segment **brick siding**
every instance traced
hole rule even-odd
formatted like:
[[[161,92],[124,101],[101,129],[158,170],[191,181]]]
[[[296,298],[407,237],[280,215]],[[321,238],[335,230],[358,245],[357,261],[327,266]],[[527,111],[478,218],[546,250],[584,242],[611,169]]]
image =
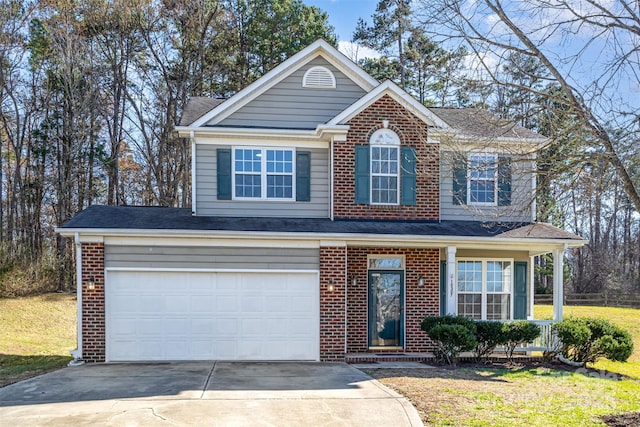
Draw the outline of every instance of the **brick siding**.
[[[347,352],[352,353],[368,352],[368,329],[367,312],[368,290],[367,255],[405,255],[405,335],[404,352],[425,352],[432,349],[426,335],[420,328],[421,321],[427,315],[439,315],[439,249],[364,248],[348,248],[347,261],[348,274],[349,278],[347,292],[348,301],[347,306]],[[420,276],[424,279],[424,286],[420,287],[417,283]],[[356,287],[351,284],[351,278],[357,279]]]
[[[105,362],[105,299],[104,276],[104,243],[82,243],[82,350],[84,362]],[[88,290],[88,283],[93,278],[96,287],[92,290]]]
[[[385,95],[348,122],[349,128],[346,141],[334,143],[334,218],[406,220],[439,220],[439,144],[427,142],[427,125],[399,104],[389,96]],[[383,128],[382,120],[389,120],[389,128],[398,134],[402,145],[415,147],[418,160],[416,166],[416,206],[381,206],[355,203],[355,145],[368,145],[370,136],[377,130]]]
[[[325,361],[344,361],[345,355],[345,321],[346,263],[347,251],[346,247],[320,247],[320,360]],[[330,284],[335,289],[329,290]]]

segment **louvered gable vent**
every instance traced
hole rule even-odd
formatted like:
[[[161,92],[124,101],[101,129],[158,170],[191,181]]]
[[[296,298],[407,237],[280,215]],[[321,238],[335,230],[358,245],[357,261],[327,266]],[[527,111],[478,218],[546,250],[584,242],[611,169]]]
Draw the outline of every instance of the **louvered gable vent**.
[[[335,77],[331,71],[327,68],[322,66],[315,66],[306,71],[303,77],[303,87],[307,88],[324,89],[329,89],[336,88],[336,82]]]

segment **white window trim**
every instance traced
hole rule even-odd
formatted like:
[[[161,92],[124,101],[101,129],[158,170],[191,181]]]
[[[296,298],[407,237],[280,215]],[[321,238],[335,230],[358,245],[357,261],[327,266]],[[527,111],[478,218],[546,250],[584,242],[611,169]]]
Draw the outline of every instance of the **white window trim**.
[[[498,155],[490,153],[472,153],[469,157],[467,168],[467,205],[478,206],[498,206]],[[494,202],[479,202],[473,201],[471,189],[471,180],[472,182],[471,173],[471,157],[481,157],[492,158],[493,165],[495,163],[495,169],[493,181],[494,181]],[[488,181],[490,180],[484,179],[473,179],[473,181]]]
[[[514,258],[480,258],[458,257],[456,259],[456,264],[455,282],[456,314],[458,314],[458,303],[460,294],[478,294],[478,292],[463,292],[459,291],[458,278],[458,261],[467,261],[482,262],[482,278],[481,301],[481,320],[487,320],[487,295],[491,294],[508,295],[509,297],[509,318],[504,320],[514,320],[514,309],[515,269]],[[486,267],[488,262],[509,262],[511,266],[511,280],[509,292],[488,292],[487,289]]]
[[[245,201],[296,201],[296,149],[292,147],[267,147],[245,146],[232,147],[232,200]],[[271,198],[267,197],[267,176],[272,174],[268,174],[266,166],[267,159],[266,152],[269,150],[284,151],[292,151],[292,170],[291,174],[292,180],[292,198]],[[261,197],[236,197],[236,177],[235,158],[236,150],[261,150],[261,171],[259,174],[254,172],[239,172],[240,174],[253,175],[261,175]],[[290,175],[278,173],[274,175]]]
[[[370,146],[370,153],[369,166],[370,170],[369,183],[369,187],[370,191],[369,198],[371,205],[386,206],[399,206],[401,198],[400,190],[401,172],[401,153],[400,146],[401,144],[399,136],[393,131],[387,128],[379,129],[372,134],[369,140]],[[393,174],[389,173],[373,173],[373,157],[372,153],[374,148],[395,148],[397,153],[397,173]],[[392,203],[387,203],[373,202],[373,176],[382,177],[396,177],[396,202]]]

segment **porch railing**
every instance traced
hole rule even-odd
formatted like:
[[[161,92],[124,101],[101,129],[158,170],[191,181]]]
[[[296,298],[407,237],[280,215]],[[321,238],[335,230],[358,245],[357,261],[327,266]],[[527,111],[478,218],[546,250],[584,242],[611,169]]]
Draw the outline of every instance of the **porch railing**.
[[[557,344],[557,339],[552,332],[551,327],[554,322],[553,320],[533,320],[530,322],[537,324],[540,328],[540,335],[532,342],[523,344],[515,349],[515,351],[520,352],[543,351],[553,350]],[[499,347],[495,350],[500,351],[504,349]]]

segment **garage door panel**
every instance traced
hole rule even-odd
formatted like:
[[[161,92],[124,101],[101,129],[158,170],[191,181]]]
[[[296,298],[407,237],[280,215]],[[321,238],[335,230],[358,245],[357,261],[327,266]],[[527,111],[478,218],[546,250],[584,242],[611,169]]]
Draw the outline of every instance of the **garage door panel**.
[[[209,359],[232,360],[317,360],[319,353],[319,332],[318,283],[317,274],[301,273],[287,274],[243,273],[161,272],[109,271],[107,275],[106,297],[107,319],[107,361],[159,360],[198,360]]]

